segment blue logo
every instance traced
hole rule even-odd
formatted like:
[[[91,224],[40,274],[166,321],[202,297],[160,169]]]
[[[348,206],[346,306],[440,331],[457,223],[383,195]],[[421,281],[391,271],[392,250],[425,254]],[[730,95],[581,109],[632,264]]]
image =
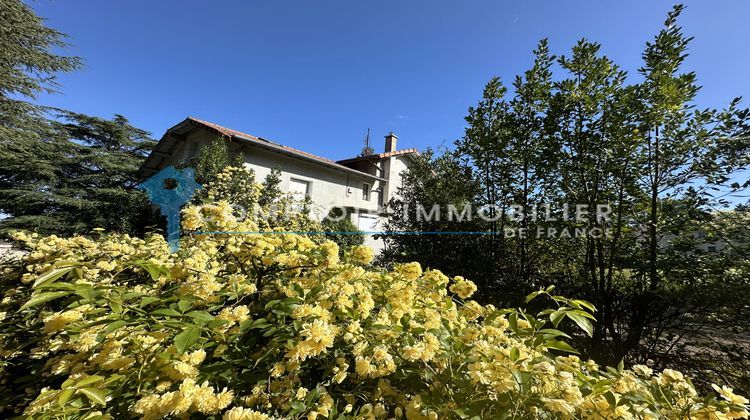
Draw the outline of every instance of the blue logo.
[[[195,172],[193,168],[176,169],[172,165],[163,169],[136,187],[145,191],[151,202],[159,207],[161,214],[167,218],[167,239],[171,252],[175,252],[179,249],[180,227],[180,208],[191,199],[195,191],[201,188],[200,184],[195,181]]]

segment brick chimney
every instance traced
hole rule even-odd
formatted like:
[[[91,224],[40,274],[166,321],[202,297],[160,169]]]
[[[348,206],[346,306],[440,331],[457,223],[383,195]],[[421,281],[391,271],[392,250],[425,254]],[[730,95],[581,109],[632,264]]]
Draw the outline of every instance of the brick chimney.
[[[398,137],[392,132],[389,132],[389,134],[385,136],[385,153],[396,151]]]

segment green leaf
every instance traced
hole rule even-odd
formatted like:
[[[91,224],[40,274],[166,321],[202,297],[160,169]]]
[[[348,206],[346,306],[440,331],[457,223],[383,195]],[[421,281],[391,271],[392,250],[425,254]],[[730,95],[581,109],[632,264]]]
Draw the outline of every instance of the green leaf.
[[[128,292],[120,296],[123,301],[127,301],[135,298],[144,296],[144,294],[140,292]]]
[[[70,399],[72,397],[76,390],[73,388],[69,388],[62,390],[59,394],[57,400],[58,405],[61,407],[65,406]]]
[[[179,312],[173,309],[169,308],[161,308],[163,309],[158,309],[151,312],[151,314],[155,315],[168,316],[174,316],[179,317],[183,315]]]
[[[168,275],[169,271],[163,266],[158,265],[152,262],[138,261],[136,265],[146,270],[149,274],[153,280],[157,280],[161,275]]]
[[[33,284],[31,288],[36,288],[42,285],[50,284],[59,279],[71,271],[76,267],[72,266],[69,266],[67,267],[56,268],[46,272],[37,278]]]
[[[113,312],[118,314],[122,313],[122,309],[123,311],[122,305],[118,302],[112,301],[108,303]]]
[[[587,309],[591,312],[596,312],[596,309],[594,305],[584,300],[575,299],[571,301],[571,303],[575,303]]]
[[[586,311],[582,310],[573,310],[569,312],[575,313],[579,315],[592,320],[592,321],[596,321],[596,317],[592,314]]]
[[[546,342],[545,341],[544,345],[547,349],[551,349],[558,350],[566,352],[578,354],[579,352],[573,348],[567,343],[562,341],[556,340],[550,340]]]
[[[305,409],[305,405],[303,402],[299,401],[293,401],[291,404],[292,411],[293,410],[297,412],[303,412]]]
[[[126,325],[127,323],[126,321],[122,320],[117,320],[107,325],[103,331],[106,333],[109,333],[114,331]]]
[[[541,291],[536,291],[527,295],[525,301],[527,303],[534,299],[535,298],[540,294],[544,292]]]
[[[75,381],[75,380],[69,377],[68,379],[63,382],[60,386],[60,389],[63,389],[68,388],[74,385]]]
[[[75,284],[73,289],[76,294],[87,300],[92,300],[96,294],[92,285],[90,284]]]
[[[511,373],[515,379],[522,393],[526,393],[530,390],[531,376],[530,372],[521,372],[511,368]]]
[[[511,360],[515,362],[516,361],[519,359],[520,355],[520,352],[517,347],[513,347],[510,352],[510,356]]]
[[[518,331],[518,323],[517,325],[518,319],[518,314],[514,312],[508,318],[509,324],[512,331],[517,333]]]
[[[106,394],[102,391],[98,389],[92,388],[83,388],[78,390],[85,395],[90,401],[97,403],[101,405],[106,405]]]
[[[104,377],[97,375],[93,375],[85,378],[74,385],[79,388],[80,388],[100,381],[105,379]]]
[[[586,332],[589,337],[593,336],[593,326],[591,322],[586,318],[577,313],[573,312],[567,312],[566,315],[569,319],[573,320],[580,328]]]
[[[140,307],[144,307],[149,305],[160,301],[161,299],[157,297],[147,296],[149,297],[144,297],[141,301],[139,305]]]
[[[293,288],[300,296],[304,296],[305,294],[304,290],[302,288],[299,284],[295,283],[293,284]]]
[[[266,330],[263,334],[263,337],[270,337],[274,335],[278,329],[277,327],[270,327],[270,328]]]
[[[184,353],[184,352],[197,342],[201,335],[201,331],[199,327],[191,325],[175,337],[174,344],[177,350],[180,354]]]
[[[185,314],[188,316],[192,317],[194,320],[199,321],[206,321],[204,322],[212,321],[215,319],[212,315],[205,311],[192,311]]]
[[[71,293],[68,291],[60,291],[56,292],[50,292],[40,293],[35,295],[18,310],[24,310],[48,301],[56,299],[63,296],[69,295]]]
[[[54,290],[68,290],[75,291],[77,286],[68,282],[62,281],[56,281],[54,282],[50,282],[43,284],[39,285],[35,290],[47,290],[45,289]]]
[[[557,328],[562,319],[565,317],[565,311],[563,310],[556,310],[550,314],[550,320],[555,328]]]
[[[545,329],[540,329],[539,332],[541,334],[553,337],[556,337],[561,336],[567,338],[571,338],[569,335],[562,331],[555,329],[551,329],[547,328]]]
[[[452,412],[454,412],[458,417],[462,419],[466,419],[470,417],[469,416],[466,412],[465,409],[460,408],[458,409],[453,409]]]
[[[211,329],[216,328],[228,323],[230,321],[223,319],[214,319],[214,320],[206,322],[206,328]]]
[[[617,407],[618,403],[616,398],[614,394],[610,391],[606,391],[603,395],[606,400],[610,406],[611,408]]]
[[[258,318],[260,319],[253,320],[249,327],[249,328],[254,329],[260,329],[270,325],[268,322],[265,318]]]
[[[264,307],[265,310],[268,310],[276,305],[282,301],[278,299],[274,299],[276,300],[270,300]]]
[[[190,300],[182,299],[178,301],[178,308],[183,312],[185,312],[191,308],[192,308],[193,304]]]

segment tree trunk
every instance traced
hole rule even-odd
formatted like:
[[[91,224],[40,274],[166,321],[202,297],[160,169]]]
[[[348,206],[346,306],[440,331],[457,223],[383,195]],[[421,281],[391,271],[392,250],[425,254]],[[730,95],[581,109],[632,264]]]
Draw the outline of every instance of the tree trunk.
[[[651,182],[650,213],[649,224],[649,289],[652,291],[656,290],[658,283],[657,256],[658,250],[657,224],[658,220],[658,203],[659,171],[660,147],[659,130],[657,126],[655,130],[655,138],[653,160],[653,178]]]

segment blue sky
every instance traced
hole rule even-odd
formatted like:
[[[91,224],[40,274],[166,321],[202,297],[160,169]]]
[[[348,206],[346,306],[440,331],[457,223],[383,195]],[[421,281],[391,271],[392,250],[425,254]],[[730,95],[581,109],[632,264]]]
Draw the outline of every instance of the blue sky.
[[[190,115],[338,160],[359,153],[366,130],[371,127],[376,150],[382,150],[382,136],[392,130],[398,135],[400,148],[448,145],[462,134],[466,109],[477,101],[486,82],[495,74],[507,82],[530,65],[536,42],[547,36],[553,54],[565,54],[581,36],[603,43],[603,52],[635,76],[643,46],[659,29],[672,1],[617,2],[613,1],[355,1],[133,1],[38,0],[28,3],[55,28],[71,36],[67,53],[85,58],[85,69],[59,77],[62,93],[38,98],[40,103],[108,118],[118,112],[159,138],[166,129]],[[680,23],[694,38],[686,68],[696,71],[703,88],[698,99],[701,106],[721,107],[736,95],[750,97],[748,41],[750,37],[750,1],[688,1]]]

